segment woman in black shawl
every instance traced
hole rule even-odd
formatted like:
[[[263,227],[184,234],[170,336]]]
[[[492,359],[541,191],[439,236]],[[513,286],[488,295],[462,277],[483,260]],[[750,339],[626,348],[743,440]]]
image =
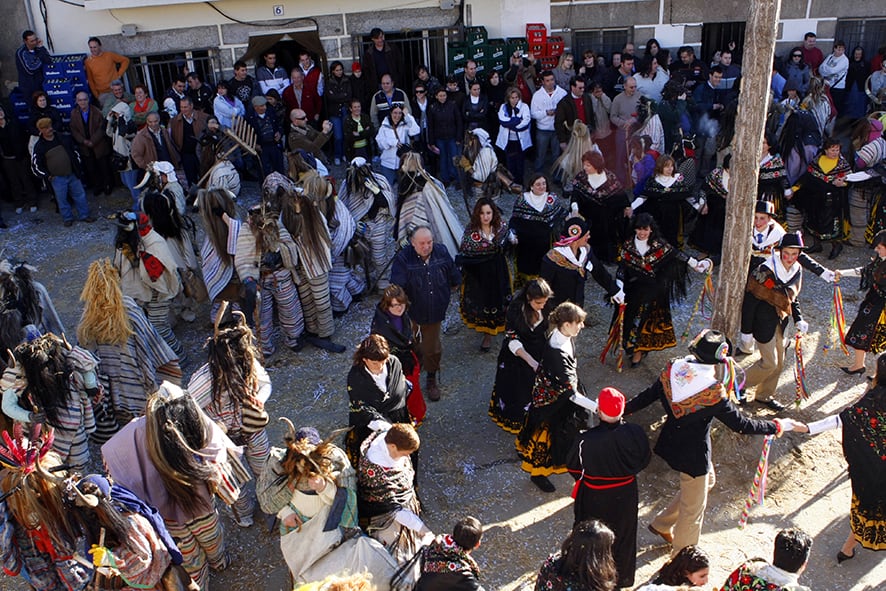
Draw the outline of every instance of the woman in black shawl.
[[[349,400],[349,424],[351,428],[346,438],[346,451],[353,465],[357,465],[360,455],[360,446],[372,431],[369,425],[373,420],[381,420],[390,423],[412,423],[405,403],[411,388],[404,377],[400,361],[390,354],[390,348],[385,338],[376,334],[372,334],[361,342],[354,353],[353,364],[348,374],[347,385]]]
[[[876,375],[871,387],[860,400],[840,413],[808,425],[810,434],[817,434],[826,430],[842,428],[842,443],[844,456],[847,462],[852,494],[849,517],[850,533],[836,557],[839,563],[854,558],[857,544],[861,543],[862,547],[874,550],[886,550],[886,489],[883,485],[886,480],[886,355],[881,355],[877,361]]]

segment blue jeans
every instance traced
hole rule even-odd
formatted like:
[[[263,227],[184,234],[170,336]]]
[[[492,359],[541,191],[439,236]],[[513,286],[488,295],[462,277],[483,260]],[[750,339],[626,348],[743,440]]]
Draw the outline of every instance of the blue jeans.
[[[137,169],[120,171],[121,183],[130,191],[133,203],[132,209],[136,212],[139,208],[139,200],[140,190],[135,188],[139,181],[139,174],[141,171]]]
[[[457,145],[455,139],[437,139],[434,143],[440,152],[439,155],[440,180],[445,183],[458,180],[458,175],[453,161],[457,154]]]
[[[560,145],[555,131],[551,130],[536,130],[536,153],[535,172],[542,172],[549,168],[560,155]],[[551,155],[550,161],[546,161],[547,152],[550,151]]]
[[[84,220],[90,216],[89,206],[86,199],[86,194],[83,186],[79,178],[72,174],[65,176],[56,176],[52,178],[51,182],[55,196],[59,209],[64,221],[73,221],[74,217],[73,212],[67,198],[70,194],[79,215],[79,220]]]
[[[383,166],[381,166],[381,174],[385,177],[392,188],[395,186],[397,178],[397,171],[393,169]]]
[[[334,153],[334,157],[339,159],[344,158],[343,123],[343,118],[340,116],[333,116],[329,119],[333,125]]]

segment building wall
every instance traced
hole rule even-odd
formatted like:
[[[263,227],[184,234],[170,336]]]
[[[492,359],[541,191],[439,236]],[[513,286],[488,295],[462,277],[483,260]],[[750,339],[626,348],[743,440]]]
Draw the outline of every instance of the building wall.
[[[638,0],[550,0],[551,29],[566,38],[567,44],[571,41],[571,32],[575,30],[634,26],[634,43],[641,44],[651,37],[656,37],[664,48],[675,48],[681,45],[691,45],[698,49],[701,43],[701,31],[703,23],[746,21],[750,4],[745,0]],[[828,54],[836,27],[837,17],[844,18],[869,17],[883,18],[886,14],[882,0],[859,0],[848,3],[836,3],[831,0],[782,0],[779,31],[777,41],[776,53],[781,53],[800,43],[807,31],[816,32],[821,50]]]

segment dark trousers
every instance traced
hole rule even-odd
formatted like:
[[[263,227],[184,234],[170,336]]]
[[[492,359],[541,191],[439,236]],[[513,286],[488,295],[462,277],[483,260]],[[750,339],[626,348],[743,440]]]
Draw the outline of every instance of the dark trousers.
[[[37,205],[37,197],[29,172],[28,161],[24,158],[19,159],[15,158],[1,158],[3,173],[10,187],[10,192],[16,207],[27,207]]]
[[[181,165],[185,173],[186,178],[189,185],[196,185],[200,178],[199,172],[200,168],[200,163],[196,153],[181,153]]]
[[[114,180],[111,168],[110,158],[107,156],[98,158],[91,149],[82,149],[80,153],[84,168],[86,178],[86,182],[96,195],[100,191],[105,190],[110,191],[114,184]]]

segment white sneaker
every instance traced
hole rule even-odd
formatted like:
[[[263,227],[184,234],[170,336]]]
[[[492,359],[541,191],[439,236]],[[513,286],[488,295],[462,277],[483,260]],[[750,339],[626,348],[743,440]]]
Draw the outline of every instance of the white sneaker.
[[[37,212],[38,211],[38,207],[35,205],[30,207],[30,212],[33,213]]]
[[[334,160],[335,165],[337,166],[341,165],[341,159],[337,157]]]
[[[19,207],[15,209],[16,214],[22,214],[23,212],[23,208]]]

